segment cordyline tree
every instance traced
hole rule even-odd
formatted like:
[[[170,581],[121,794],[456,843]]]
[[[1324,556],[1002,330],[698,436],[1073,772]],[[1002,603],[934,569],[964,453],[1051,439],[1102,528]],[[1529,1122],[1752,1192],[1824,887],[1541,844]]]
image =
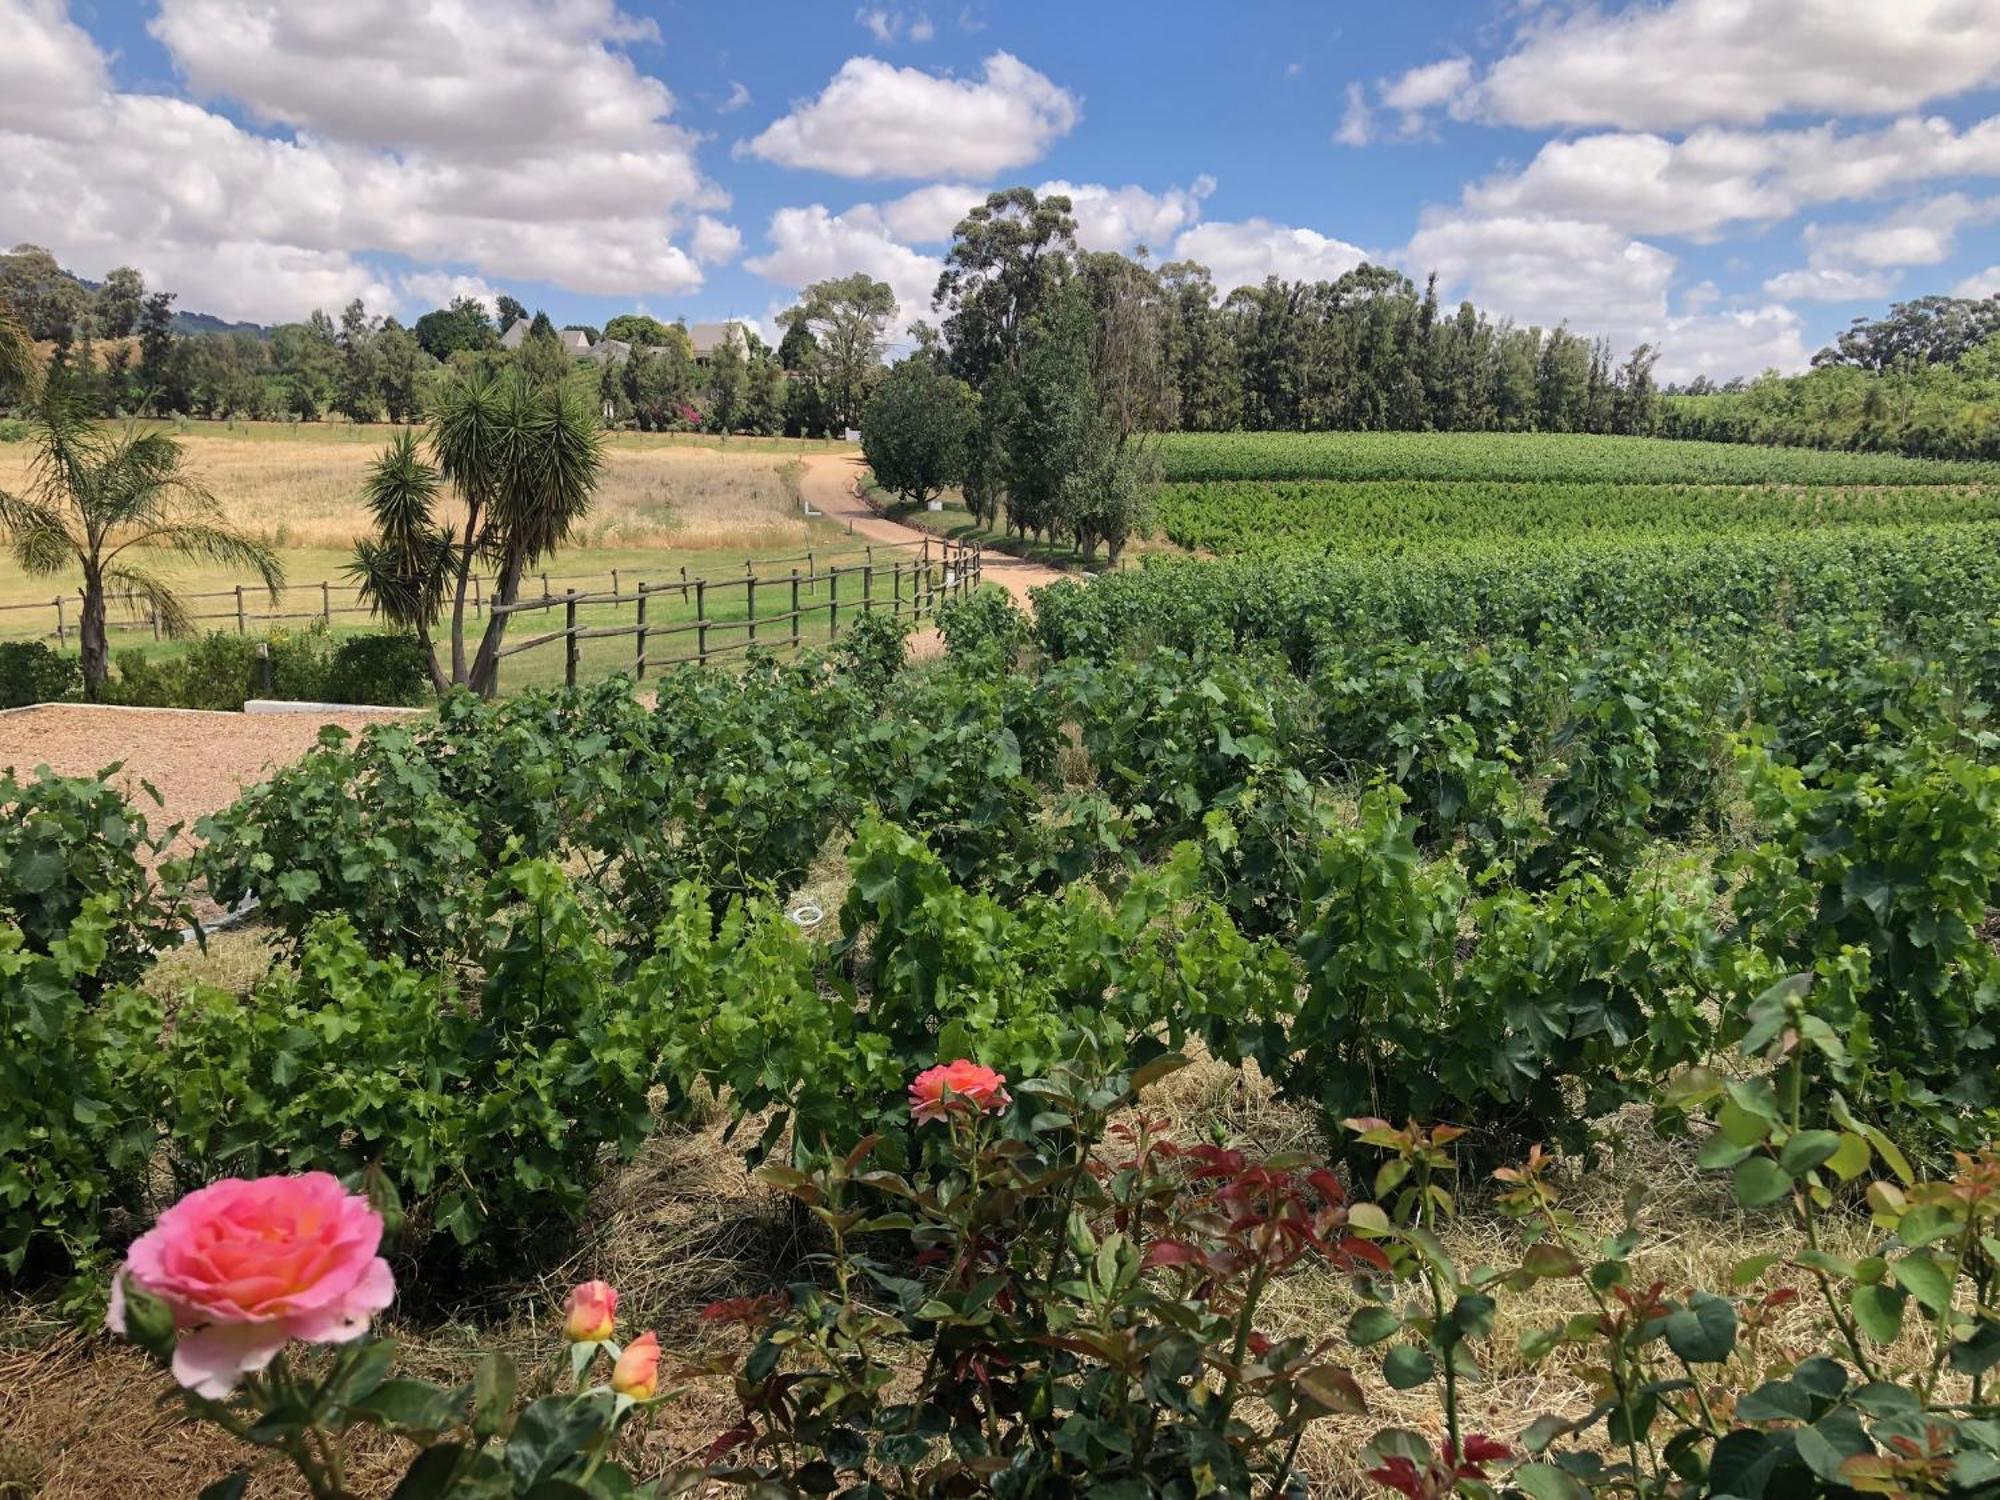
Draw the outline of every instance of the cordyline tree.
[[[137,560],[151,550],[255,572],[276,602],[283,582],[283,566],[268,546],[225,525],[213,496],[188,472],[181,446],[166,434],[129,425],[117,432],[106,428],[52,386],[36,413],[34,432],[36,454],[28,493],[16,496],[0,490],[0,525],[17,563],[31,575],[50,576],[75,570],[82,576],[79,642],[86,695],[96,701],[108,678],[107,610],[110,598],[149,605],[166,635],[180,637],[194,633],[195,621],[172,586]]]
[[[507,615],[490,613],[476,649],[468,663],[466,616],[474,567],[482,563],[496,570],[493,604],[515,603],[524,574],[561,545],[588,510],[603,466],[602,437],[591,394],[568,382],[536,383],[514,369],[495,375],[477,371],[440,385],[421,446],[413,433],[399,434],[372,469],[365,494],[376,521],[376,534],[360,542],[348,571],[379,616],[416,632],[428,652],[434,686],[462,685],[488,697],[496,690]],[[439,661],[432,634],[449,603],[450,674]],[[449,519],[439,512],[447,494],[457,511]]]

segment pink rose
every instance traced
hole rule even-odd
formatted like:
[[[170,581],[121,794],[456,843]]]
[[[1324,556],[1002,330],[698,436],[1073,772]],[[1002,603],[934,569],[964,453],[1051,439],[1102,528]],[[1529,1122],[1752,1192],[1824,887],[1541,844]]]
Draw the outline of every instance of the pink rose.
[[[613,1391],[636,1401],[646,1401],[654,1396],[658,1388],[658,1367],[662,1353],[656,1334],[649,1329],[626,1345],[616,1362],[611,1379]]]
[[[264,1369],[287,1342],[344,1343],[365,1334],[373,1314],[388,1308],[396,1290],[388,1263],[377,1254],[384,1223],[363,1195],[349,1192],[328,1172],[245,1180],[228,1178],[189,1194],[163,1213],[153,1228],[134,1243],[112,1287],[108,1327],[124,1334],[126,1280],[168,1305],[179,1333],[171,1366],[176,1381],[206,1398],[221,1399],[234,1389],[243,1374]]]
[[[571,1290],[565,1304],[566,1318],[564,1332],[570,1342],[601,1342],[610,1338],[614,1330],[619,1294],[613,1286],[600,1280],[582,1283]]]
[[[947,1064],[940,1064],[918,1075],[909,1088],[912,1116],[920,1124],[972,1111],[999,1112],[1012,1102],[1005,1089],[1005,1076],[988,1067],[960,1059]]]

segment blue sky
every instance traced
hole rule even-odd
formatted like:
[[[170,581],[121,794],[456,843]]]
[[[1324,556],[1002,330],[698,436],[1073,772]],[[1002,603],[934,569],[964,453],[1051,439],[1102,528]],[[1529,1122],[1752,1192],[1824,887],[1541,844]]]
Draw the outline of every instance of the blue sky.
[[[1069,185],[1086,243],[1209,263],[1220,283],[1336,275],[1365,256],[1441,282],[1498,314],[1660,345],[1669,377],[1796,367],[1851,317],[1924,292],[2000,291],[2000,0],[1650,0],[1645,5],[1486,0],[1393,7],[1336,3],[1126,4],[661,3],[657,0],[0,0],[0,235],[43,243],[85,275],[129,261],[195,309],[271,322],[355,296],[407,318],[453,293],[510,293],[564,321],[598,323],[620,311],[768,322],[808,280],[865,269],[896,288],[904,328],[926,305],[951,222],[987,187]]]

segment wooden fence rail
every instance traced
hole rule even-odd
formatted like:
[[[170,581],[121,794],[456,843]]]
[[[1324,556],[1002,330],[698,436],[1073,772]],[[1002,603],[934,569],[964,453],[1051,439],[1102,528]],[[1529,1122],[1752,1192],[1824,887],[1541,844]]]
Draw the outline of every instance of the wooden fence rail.
[[[309,609],[272,607],[260,585],[237,585],[224,589],[180,593],[195,622],[217,622],[210,627],[245,635],[254,627],[303,622],[331,624],[337,617],[373,615],[352,582],[321,581],[285,584],[281,591],[288,605],[298,593],[317,597]],[[922,542],[811,549],[781,557],[744,560],[744,574],[709,580],[709,589],[748,587],[753,597],[757,588],[783,582],[759,570],[804,562],[804,572],[794,567],[811,598],[818,598],[834,569],[885,568],[875,554],[923,549]],[[0,638],[53,638],[60,650],[69,648],[82,618],[80,589],[38,600],[0,604]],[[611,569],[603,572],[574,575],[536,573],[523,580],[523,594],[539,585],[540,598],[522,601],[516,609],[545,604],[561,605],[568,593],[556,585],[609,581],[609,589],[581,593],[579,603],[626,603],[637,597],[622,591],[635,569]],[[159,642],[164,633],[156,611],[124,611],[114,599],[106,624],[108,632],[142,632]],[[467,603],[471,617],[482,620],[492,607],[493,577],[473,575]],[[676,578],[644,585],[654,593],[675,589],[686,603],[696,582],[682,565]],[[42,617],[15,628],[13,616],[23,611],[42,611]],[[204,610],[198,606],[219,601],[222,607]],[[837,560],[859,558],[854,565]]]
[[[588,592],[572,589],[491,607],[492,614],[509,617],[561,609],[563,625],[507,643],[498,654],[503,659],[562,643],[565,683],[578,683],[582,642],[629,637],[635,642],[630,664],[636,678],[650,670],[690,662],[702,664],[762,645],[797,651],[802,644],[802,623],[824,615],[827,641],[839,637],[844,612],[849,623],[867,612],[884,611],[915,622],[930,618],[944,599],[968,592],[981,581],[980,546],[939,538],[921,542],[872,547],[863,562],[831,565],[802,574],[795,565],[786,574],[748,572],[736,575],[639,581],[633,591]],[[630,623],[586,624],[578,619],[581,607],[632,607]],[[693,617],[663,620],[648,607],[670,599]],[[776,589],[784,607],[759,613],[758,598]],[[725,606],[741,597],[741,615]],[[693,649],[671,650],[691,637]],[[664,638],[671,654],[655,654]],[[891,553],[886,562],[875,558],[877,550]]]

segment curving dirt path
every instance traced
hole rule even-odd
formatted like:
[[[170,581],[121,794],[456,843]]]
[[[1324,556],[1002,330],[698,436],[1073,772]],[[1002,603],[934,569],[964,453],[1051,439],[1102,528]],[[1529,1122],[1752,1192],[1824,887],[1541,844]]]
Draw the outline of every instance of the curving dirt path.
[[[838,454],[826,454],[807,458],[800,491],[813,508],[835,521],[848,525],[854,534],[872,541],[903,542],[921,541],[928,533],[881,516],[856,493],[857,480],[866,467],[861,458]],[[982,579],[1003,586],[1023,609],[1032,610],[1030,591],[1071,574],[988,549],[981,559]]]

